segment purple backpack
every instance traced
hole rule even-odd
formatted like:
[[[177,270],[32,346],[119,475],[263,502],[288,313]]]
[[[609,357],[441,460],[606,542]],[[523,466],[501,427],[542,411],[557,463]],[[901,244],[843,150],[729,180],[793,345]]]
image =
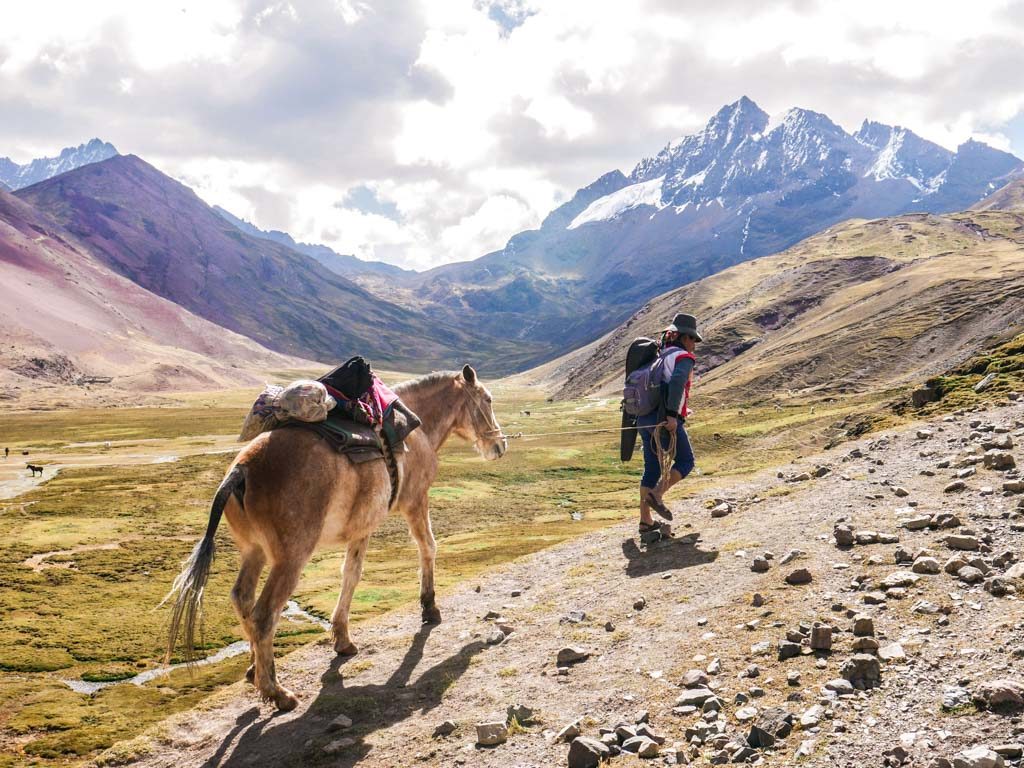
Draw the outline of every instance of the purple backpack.
[[[645,416],[656,410],[661,405],[661,381],[665,358],[663,354],[656,349],[647,352],[648,356],[654,351],[654,356],[627,374],[623,390],[622,405],[624,413],[634,417]],[[646,339],[638,339],[634,344],[641,341],[650,342]]]

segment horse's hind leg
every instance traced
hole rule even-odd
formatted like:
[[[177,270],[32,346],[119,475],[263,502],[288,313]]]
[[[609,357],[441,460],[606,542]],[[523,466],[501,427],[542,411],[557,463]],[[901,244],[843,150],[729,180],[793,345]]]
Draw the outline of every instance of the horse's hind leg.
[[[254,642],[248,631],[250,617],[255,605],[258,581],[266,561],[266,556],[260,547],[254,547],[242,553],[242,563],[231,594],[231,600],[242,626],[246,638],[250,643],[250,655],[251,663],[246,673],[246,678],[250,683],[254,681],[255,673],[255,647]]]
[[[436,603],[434,584],[434,569],[436,553],[436,542],[432,532],[427,502],[425,498],[421,503],[406,512],[406,519],[419,549],[421,590],[420,598],[423,623],[436,624],[441,622],[441,615]]]
[[[368,544],[368,537],[349,543],[347,548],[345,560],[342,568],[342,583],[337,604],[332,617],[332,631],[334,639],[334,647],[337,654],[348,656],[356,654],[358,650],[349,637],[348,627],[351,602],[353,598],[355,589],[361,577],[362,567]]]
[[[291,692],[278,684],[274,661],[273,644],[274,634],[283,609],[297,584],[304,561],[292,561],[285,563],[275,563],[271,568],[260,596],[251,612],[247,628],[254,653],[255,673],[255,683],[262,697],[274,703],[280,711],[292,710],[298,703],[297,697]]]

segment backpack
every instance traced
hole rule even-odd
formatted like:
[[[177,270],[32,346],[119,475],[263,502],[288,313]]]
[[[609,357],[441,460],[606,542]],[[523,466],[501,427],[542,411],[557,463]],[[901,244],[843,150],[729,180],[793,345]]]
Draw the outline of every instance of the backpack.
[[[369,364],[360,356],[355,356],[317,380],[338,392],[347,400],[355,400],[361,397],[370,389],[373,379],[373,373]]]
[[[656,410],[661,405],[661,378],[660,374],[664,367],[664,361],[659,345],[654,340],[642,337],[632,342],[627,352],[626,363],[626,376],[623,389],[622,406],[624,414],[634,417],[644,416]]]

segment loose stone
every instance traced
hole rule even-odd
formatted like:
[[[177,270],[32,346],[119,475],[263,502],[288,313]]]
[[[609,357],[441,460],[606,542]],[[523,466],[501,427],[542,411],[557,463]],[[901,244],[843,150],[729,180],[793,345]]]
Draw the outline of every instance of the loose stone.
[[[508,728],[505,722],[486,722],[476,724],[477,744],[484,746],[494,746],[505,742],[508,737]]]
[[[811,582],[813,578],[809,570],[805,568],[800,568],[791,572],[786,576],[785,581],[791,585],[803,585]]]
[[[563,667],[584,661],[590,656],[590,653],[584,649],[576,646],[568,646],[561,649],[557,655],[557,666]]]
[[[568,768],[598,768],[600,762],[608,758],[611,753],[609,747],[600,741],[590,738],[581,736],[574,739],[571,744],[568,755]]]

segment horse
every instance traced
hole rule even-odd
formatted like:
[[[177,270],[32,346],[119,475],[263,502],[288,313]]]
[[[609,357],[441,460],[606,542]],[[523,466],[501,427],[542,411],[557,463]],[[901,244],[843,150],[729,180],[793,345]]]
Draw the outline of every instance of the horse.
[[[26,464],[26,468],[30,470],[32,477],[35,477],[37,473],[42,477],[44,473],[44,467],[42,466],[30,464]]]
[[[252,651],[247,678],[256,686],[262,699],[287,712],[298,704],[297,696],[277,682],[272,641],[282,612],[298,582],[301,571],[316,549],[344,544],[346,550],[339,596],[331,621],[334,651],[343,657],[358,653],[349,635],[349,611],[370,537],[389,511],[391,480],[384,460],[356,464],[307,429],[282,429],[261,433],[239,452],[214,495],[206,531],[184,564],[164,602],[174,597],[167,647],[168,661],[181,633],[186,662],[194,658],[196,625],[201,615],[201,602],[214,554],[214,536],[222,515],[226,516],[242,561],[230,598]],[[507,450],[507,441],[494,414],[491,394],[480,382],[474,369],[467,364],[460,372],[435,373],[397,386],[394,391],[423,423],[406,438],[407,452],[396,452],[400,482],[394,505],[405,517],[419,551],[421,620],[427,625],[441,622],[434,591],[435,544],[428,508],[428,491],[438,471],[438,453],[452,433],[472,443],[484,460],[498,460]],[[264,567],[270,568],[258,600],[255,591]]]

